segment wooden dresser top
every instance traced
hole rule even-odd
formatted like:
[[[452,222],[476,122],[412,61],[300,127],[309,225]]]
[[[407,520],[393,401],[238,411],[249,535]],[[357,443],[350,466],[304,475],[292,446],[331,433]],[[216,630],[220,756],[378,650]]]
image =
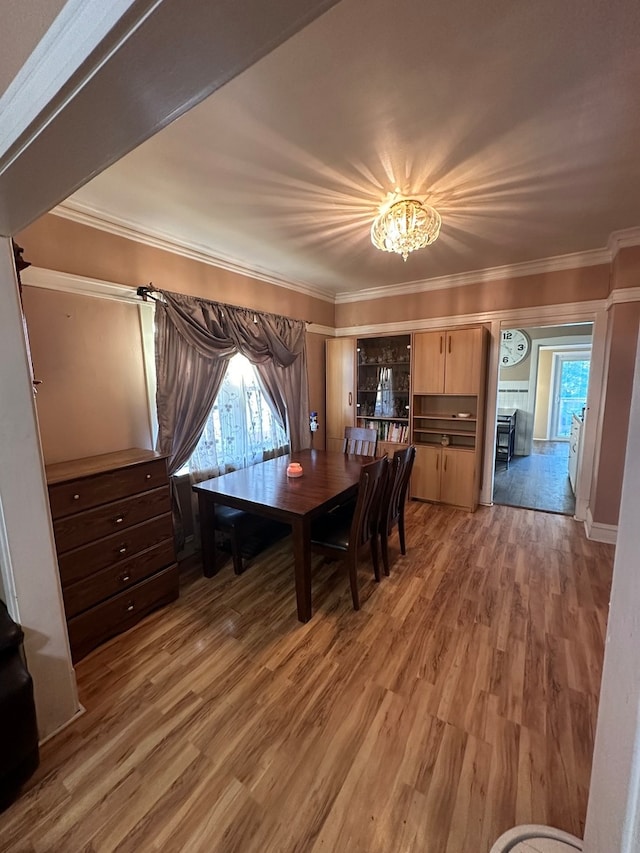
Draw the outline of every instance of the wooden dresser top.
[[[45,466],[46,478],[49,485],[113,470],[127,467],[157,459],[166,458],[166,454],[161,454],[155,451],[136,448],[129,449],[53,464]]]

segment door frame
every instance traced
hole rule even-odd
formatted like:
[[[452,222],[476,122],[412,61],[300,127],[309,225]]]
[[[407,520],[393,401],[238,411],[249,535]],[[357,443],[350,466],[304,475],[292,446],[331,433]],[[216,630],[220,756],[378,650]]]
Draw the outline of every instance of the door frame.
[[[488,365],[486,408],[486,424],[496,423],[498,403],[499,354],[502,329],[518,327],[535,327],[571,325],[588,322],[593,324],[591,338],[591,366],[584,427],[582,460],[577,475],[575,520],[585,521],[589,505],[594,467],[598,425],[602,403],[607,323],[607,307],[603,299],[603,303],[590,309],[577,306],[553,306],[517,310],[512,312],[500,312],[501,316],[491,320],[491,334]],[[493,505],[494,463],[496,440],[495,430],[489,429],[485,430],[483,478],[479,503],[489,506]],[[534,347],[537,372],[537,362],[539,347]]]

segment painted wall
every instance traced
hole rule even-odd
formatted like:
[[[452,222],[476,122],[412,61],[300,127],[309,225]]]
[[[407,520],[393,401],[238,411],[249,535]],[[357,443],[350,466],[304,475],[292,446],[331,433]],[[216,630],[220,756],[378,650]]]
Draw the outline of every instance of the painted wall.
[[[608,324],[608,335],[609,347],[605,378],[605,404],[602,415],[600,448],[592,488],[592,514],[594,521],[604,524],[616,525],[618,521],[621,487],[625,465],[630,403],[633,381],[634,362],[640,324],[640,301],[626,304],[614,304],[609,311]]]
[[[25,312],[31,339],[34,367],[42,383],[37,398],[44,458],[47,464],[133,446],[150,448],[151,442],[141,337],[137,305],[31,287],[24,287]],[[35,266],[130,286],[151,281],[158,287],[309,320],[324,325],[333,325],[333,304],[294,291],[226,271],[83,226],[49,214],[17,236],[26,260]],[[314,438],[315,447],[324,447],[325,378],[324,335],[309,333],[307,337],[310,409],[318,412],[319,429]]]
[[[30,287],[23,287],[23,299],[36,377],[42,381],[36,399],[44,457],[47,464],[133,447],[152,448],[152,441],[148,410],[138,305]]]
[[[603,853],[609,851],[620,853],[636,853],[640,848],[640,671],[637,663],[637,650],[640,643],[640,573],[637,568],[640,551],[640,526],[638,522],[638,497],[640,493],[640,346],[635,363],[634,393],[626,449],[627,462],[623,485],[618,538],[615,558],[603,673],[584,839],[584,853]]]
[[[17,242],[25,249],[24,256],[32,265],[73,274],[135,287],[150,283],[159,288],[305,320],[334,328],[334,305],[330,302],[253,278],[224,270],[214,266],[67,220],[48,213],[16,236]]]
[[[497,311],[580,302],[606,298],[609,293],[609,264],[573,270],[566,270],[538,275],[478,283],[455,288],[425,291],[400,297],[396,296],[364,302],[344,303],[336,305],[336,327],[347,328],[379,323],[387,323]]]
[[[544,350],[539,353],[538,368],[536,390],[536,404],[535,409],[533,435],[534,439],[544,439],[548,438],[548,428],[549,408],[551,389],[551,378],[553,355],[552,351]]]

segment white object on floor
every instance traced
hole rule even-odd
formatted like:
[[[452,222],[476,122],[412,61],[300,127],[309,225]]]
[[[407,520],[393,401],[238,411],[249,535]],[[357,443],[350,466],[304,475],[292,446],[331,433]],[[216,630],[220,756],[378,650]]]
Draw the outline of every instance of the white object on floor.
[[[581,840],[570,834],[554,828],[540,825],[522,825],[507,831],[492,846],[490,853],[574,853],[583,849]]]

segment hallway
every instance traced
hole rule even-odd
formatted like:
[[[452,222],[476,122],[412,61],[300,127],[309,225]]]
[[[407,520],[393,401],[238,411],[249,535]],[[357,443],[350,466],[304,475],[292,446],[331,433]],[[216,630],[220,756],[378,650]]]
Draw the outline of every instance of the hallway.
[[[571,515],[575,513],[575,498],[571,489],[568,474],[568,442],[558,441],[533,441],[533,453],[528,456],[514,456],[507,471],[504,463],[498,462],[495,473],[493,501],[497,504],[523,507]]]

